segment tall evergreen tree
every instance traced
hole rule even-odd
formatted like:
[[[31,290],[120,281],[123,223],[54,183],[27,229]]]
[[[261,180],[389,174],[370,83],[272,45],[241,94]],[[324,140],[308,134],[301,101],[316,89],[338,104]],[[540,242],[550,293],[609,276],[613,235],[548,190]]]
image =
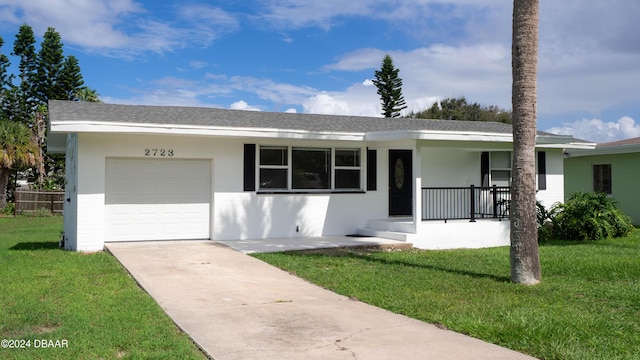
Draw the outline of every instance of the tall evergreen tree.
[[[59,81],[60,84],[64,93],[64,100],[77,100],[78,93],[84,83],[78,60],[75,56],[70,55],[65,59]]]
[[[400,111],[407,108],[405,101],[402,94],[402,79],[398,76],[399,70],[394,67],[392,57],[387,54],[383,59],[381,69],[375,71],[375,80],[372,81],[378,89],[377,93],[380,94],[383,113],[381,114],[387,117],[391,117],[395,118],[400,116]]]
[[[37,81],[37,72],[38,64],[36,48],[36,40],[32,29],[28,24],[23,24],[20,28],[15,40],[12,55],[19,57],[19,63],[18,67],[19,71],[18,75],[20,83],[15,90],[14,102],[12,106],[12,118],[16,121],[26,123],[30,122],[31,117],[37,106],[36,93],[35,85]]]
[[[2,107],[2,114],[1,118],[8,118],[5,110],[10,102],[11,96],[11,89],[12,75],[8,73],[8,69],[10,65],[10,62],[7,56],[1,53],[2,46],[4,45],[4,39],[0,36],[0,103]]]
[[[1,53],[2,46],[4,45],[4,39],[0,36],[0,91],[2,91],[4,97],[4,92],[7,87],[11,84],[12,76],[8,72],[8,67],[10,66],[10,62],[7,56]]]
[[[510,232],[511,242],[510,254],[511,264],[511,278],[513,282],[530,285],[538,284],[541,280],[541,270],[538,246],[536,208],[535,151],[537,112],[537,67],[538,45],[539,0],[514,0],[513,5],[512,66],[513,146],[512,185],[510,210],[511,222]]]
[[[53,28],[49,26],[44,35],[40,50],[38,54],[38,64],[36,90],[36,96],[39,104],[47,104],[47,100],[64,100],[66,94],[61,80],[65,59],[63,52],[63,45],[59,33]]]

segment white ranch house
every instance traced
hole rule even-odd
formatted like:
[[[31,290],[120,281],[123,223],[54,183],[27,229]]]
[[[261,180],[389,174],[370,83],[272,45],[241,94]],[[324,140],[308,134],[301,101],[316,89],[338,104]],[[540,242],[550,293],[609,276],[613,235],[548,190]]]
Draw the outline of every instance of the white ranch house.
[[[186,239],[228,240],[309,237],[356,234],[385,237],[413,243],[415,247],[431,249],[489,247],[509,244],[508,198],[509,194],[512,143],[511,126],[499,123],[379,118],[241,111],[210,108],[117,105],[85,102],[49,101],[49,151],[66,152],[67,175],[64,227],[65,248],[79,251],[100,251],[105,242]],[[563,149],[593,147],[570,137],[539,133],[537,139],[538,199],[547,206],[563,200]]]

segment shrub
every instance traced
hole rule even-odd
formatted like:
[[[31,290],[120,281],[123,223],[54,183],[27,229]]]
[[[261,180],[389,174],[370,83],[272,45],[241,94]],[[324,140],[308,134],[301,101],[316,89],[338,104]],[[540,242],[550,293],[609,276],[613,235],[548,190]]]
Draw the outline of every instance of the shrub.
[[[566,203],[555,205],[553,209],[556,213],[553,217],[553,234],[557,237],[569,240],[595,240],[607,238],[626,236],[630,234],[633,229],[631,218],[623,213],[617,206],[617,202],[605,193],[598,193],[576,192],[568,199]]]
[[[45,208],[39,208],[35,210],[30,212],[29,211],[29,216],[34,217],[49,217],[53,216],[53,214],[49,209]]]
[[[11,202],[7,202],[4,208],[0,209],[0,214],[7,215],[14,215],[15,207],[15,203]]]
[[[549,209],[546,209],[544,205],[538,201],[536,203],[537,216],[538,230],[538,241],[542,242],[550,240],[554,237],[554,229],[556,228],[555,221],[556,216],[558,211],[558,204],[556,204]]]

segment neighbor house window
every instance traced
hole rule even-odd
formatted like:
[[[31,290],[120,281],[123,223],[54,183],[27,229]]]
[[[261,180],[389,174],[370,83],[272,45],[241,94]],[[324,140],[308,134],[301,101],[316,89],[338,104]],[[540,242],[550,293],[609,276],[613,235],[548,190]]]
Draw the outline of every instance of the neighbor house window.
[[[362,190],[361,159],[361,148],[325,148],[303,147],[269,146],[261,146],[259,152],[259,181],[261,190]]]
[[[593,188],[594,192],[603,192],[607,194],[612,194],[611,169],[611,164],[597,164],[593,166]]]
[[[490,185],[502,186],[506,187],[510,186],[511,178],[511,152],[490,152],[490,169],[491,167],[490,176]]]

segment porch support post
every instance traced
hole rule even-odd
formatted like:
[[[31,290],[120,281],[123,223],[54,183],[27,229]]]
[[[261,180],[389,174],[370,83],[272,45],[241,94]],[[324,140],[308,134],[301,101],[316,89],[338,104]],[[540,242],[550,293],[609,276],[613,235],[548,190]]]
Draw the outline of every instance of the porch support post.
[[[471,184],[470,189],[470,222],[476,222],[475,217],[476,208],[475,193],[475,186]]]
[[[493,217],[496,218],[498,217],[498,213],[497,200],[498,202],[497,195],[497,187],[494,183],[492,191]]]
[[[416,142],[414,149],[413,164],[414,189],[413,202],[414,206],[413,213],[413,222],[415,226],[416,232],[418,232],[418,228],[422,220],[422,189],[421,178],[422,174],[421,163],[421,153],[420,148]]]

